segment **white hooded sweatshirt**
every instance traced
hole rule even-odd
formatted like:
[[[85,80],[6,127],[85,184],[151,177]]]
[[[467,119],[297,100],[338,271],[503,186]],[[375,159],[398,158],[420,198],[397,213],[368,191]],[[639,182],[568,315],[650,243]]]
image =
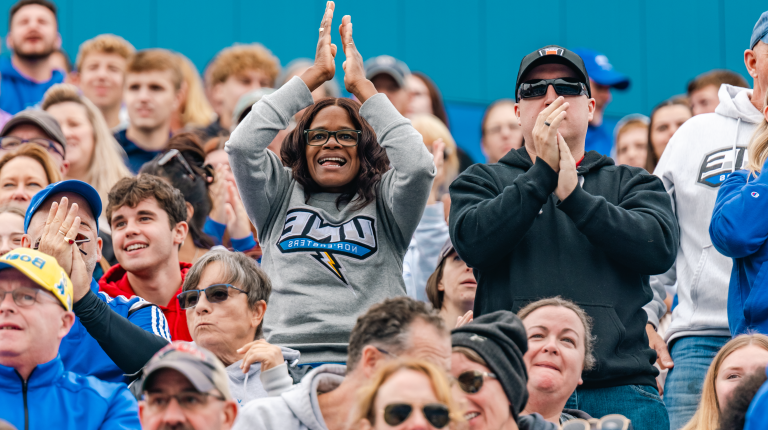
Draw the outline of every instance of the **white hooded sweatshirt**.
[[[720,102],[714,113],[695,116],[682,125],[670,140],[654,172],[663,182],[671,198],[680,228],[680,244],[675,264],[666,274],[651,276],[650,283],[654,293],[654,300],[645,307],[651,323],[656,326],[666,310],[663,300],[666,295],[665,290],[677,283],[678,305],[673,311],[672,322],[665,335],[667,343],[686,336],[730,336],[727,314],[727,300],[732,260],[722,255],[713,247],[708,230],[719,187],[732,171],[743,169],[748,160],[746,148],[754,131],[763,119],[762,113],[751,104],[751,90],[725,84],[720,87],[718,94]]]

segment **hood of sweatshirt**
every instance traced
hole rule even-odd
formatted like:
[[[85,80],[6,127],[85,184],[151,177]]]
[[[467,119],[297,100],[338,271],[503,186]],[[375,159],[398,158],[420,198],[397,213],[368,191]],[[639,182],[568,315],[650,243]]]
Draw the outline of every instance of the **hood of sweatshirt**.
[[[327,426],[320,410],[318,399],[318,394],[329,392],[335,389],[343,382],[346,371],[346,365],[327,364],[319,367],[313,370],[304,377],[299,384],[289,391],[282,394],[281,396],[294,414],[304,426],[311,430],[327,430]]]
[[[581,175],[598,170],[603,167],[615,165],[614,159],[594,151],[588,151],[584,156],[581,162],[577,168],[577,173]],[[526,171],[532,167],[533,163],[525,147],[523,147],[517,150],[509,151],[498,163],[521,169]]]
[[[758,124],[762,122],[763,117],[760,111],[755,108],[750,99],[752,92],[750,89],[723,84],[718,91],[719,103],[714,113],[727,117],[741,120],[749,123]]]

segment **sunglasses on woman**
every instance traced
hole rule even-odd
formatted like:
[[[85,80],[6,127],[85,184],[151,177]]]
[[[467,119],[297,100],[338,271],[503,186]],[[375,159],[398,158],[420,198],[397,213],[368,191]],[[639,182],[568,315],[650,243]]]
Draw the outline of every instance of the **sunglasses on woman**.
[[[549,85],[553,86],[557,94],[561,96],[571,96],[588,95],[587,89],[584,83],[575,78],[557,78],[555,79],[542,79],[526,81],[519,86],[518,91],[518,99],[538,98],[546,95]]]
[[[199,301],[200,295],[203,291],[209,303],[221,303],[229,298],[229,288],[243,293],[247,293],[245,291],[230,284],[214,284],[202,290],[188,290],[176,295],[181,309],[190,309],[195,307]]]
[[[450,421],[450,414],[447,406],[437,403],[424,405],[421,410],[424,416],[431,425],[436,428],[444,428]],[[384,410],[384,421],[389,425],[394,427],[406,421],[414,409],[413,405],[405,403],[394,403],[386,406]]]
[[[598,420],[593,418],[588,420],[580,419],[571,420],[563,423],[562,430],[627,430],[630,424],[630,420],[624,416],[619,414],[610,414]]]
[[[485,377],[496,379],[498,378],[494,373],[482,372],[475,370],[468,370],[460,374],[455,379],[462,391],[469,394],[474,394],[480,391],[483,386]]]

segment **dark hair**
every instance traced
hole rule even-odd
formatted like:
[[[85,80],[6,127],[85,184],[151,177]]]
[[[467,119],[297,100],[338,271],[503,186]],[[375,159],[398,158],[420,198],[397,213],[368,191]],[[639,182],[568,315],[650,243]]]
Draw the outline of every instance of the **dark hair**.
[[[499,99],[490,104],[487,108],[483,116],[481,123],[481,137],[485,136],[486,129],[485,131],[487,121],[489,117],[491,112],[497,107],[507,104],[514,106],[515,104],[514,100],[510,99]]]
[[[352,210],[359,210],[375,200],[377,187],[383,175],[389,168],[389,161],[385,151],[379,144],[372,128],[359,114],[360,102],[342,98],[324,98],[307,108],[305,113],[292,132],[287,135],[282,143],[281,156],[283,164],[292,170],[293,177],[304,189],[306,203],[312,192],[320,192],[321,188],[310,175],[306,158],[304,130],[309,128],[313,120],[319,111],[330,106],[337,106],[346,110],[354,126],[363,132],[358,142],[357,151],[360,162],[360,169],[356,178],[347,185],[344,192],[337,198],[336,203],[337,208],[342,204],[351,202],[356,193],[356,203]]]
[[[687,89],[688,96],[697,91],[709,86],[714,86],[719,89],[722,84],[727,84],[738,87],[750,88],[747,82],[740,74],[724,69],[716,69],[699,75],[694,79],[689,82]]]
[[[194,180],[190,178],[188,172],[180,161],[174,158],[162,166],[158,162],[168,151],[164,152],[142,166],[140,172],[160,177],[166,179],[172,186],[180,191],[186,201],[195,209],[189,222],[189,227],[195,247],[209,249],[214,246],[213,240],[203,232],[204,225],[212,209],[212,201],[208,192],[209,178],[213,178],[213,169],[204,165],[205,156],[199,139],[196,134],[187,132],[179,134],[171,138],[168,144],[168,150],[177,149],[187,162],[194,172]]]
[[[416,319],[420,319],[433,326],[439,331],[448,334],[443,320],[435,309],[429,309],[426,304],[406,296],[402,296],[385,300],[370,307],[367,312],[359,317],[350,335],[348,350],[347,372],[354,370],[361,358],[363,349],[369,345],[376,345],[395,355],[399,355],[408,347],[409,333],[410,326]]]
[[[435,270],[428,279],[426,285],[426,294],[429,301],[432,305],[434,309],[438,311],[442,309],[445,292],[438,289],[438,285],[442,280],[445,263],[450,255],[456,252],[454,248],[445,258],[443,258],[440,262]]]
[[[432,114],[442,121],[449,128],[449,123],[447,114],[441,93],[436,84],[425,74],[421,72],[413,72],[412,75],[420,79],[424,83],[428,90],[432,106]]]
[[[744,428],[746,421],[746,415],[752,401],[759,390],[767,379],[765,367],[760,367],[754,372],[744,378],[734,390],[729,401],[722,407],[719,424],[719,430],[740,430]]]
[[[64,60],[65,66],[65,70],[67,73],[71,73],[73,69],[73,65],[68,55],[65,51],[61,49],[58,49],[53,52],[60,54]]]
[[[22,8],[29,5],[39,5],[48,8],[53,14],[57,23],[57,8],[55,4],[50,1],[46,0],[20,0],[11,7],[9,14],[9,29],[10,29],[12,20],[16,13]]]
[[[171,230],[180,222],[186,221],[186,207],[184,198],[179,190],[174,188],[166,182],[155,176],[147,174],[141,174],[136,177],[124,177],[113,186],[108,195],[108,203],[106,211],[107,220],[111,224],[113,212],[123,206],[134,208],[146,199],[154,198],[158,204],[168,215]]]
[[[648,145],[646,163],[646,171],[653,173],[659,160],[659,156],[656,155],[651,138],[653,129],[654,117],[658,110],[662,108],[677,105],[684,106],[690,110],[690,103],[687,97],[681,96],[676,96],[662,102],[655,106],[650,115],[650,121],[648,129]]]

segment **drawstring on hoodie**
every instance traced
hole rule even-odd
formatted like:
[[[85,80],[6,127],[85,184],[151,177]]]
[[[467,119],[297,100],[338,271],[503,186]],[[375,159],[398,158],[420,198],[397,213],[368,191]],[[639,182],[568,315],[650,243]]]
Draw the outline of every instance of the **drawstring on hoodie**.
[[[741,121],[743,121],[739,117],[737,121],[736,128],[735,137],[733,143],[733,158],[732,169],[731,173],[735,172],[735,168],[737,160],[737,145],[739,133],[739,129]]]
[[[247,402],[247,396],[248,392],[246,388],[249,376],[250,371],[249,373],[246,373],[243,386],[243,390],[244,394],[243,395],[242,404],[246,404]]]

